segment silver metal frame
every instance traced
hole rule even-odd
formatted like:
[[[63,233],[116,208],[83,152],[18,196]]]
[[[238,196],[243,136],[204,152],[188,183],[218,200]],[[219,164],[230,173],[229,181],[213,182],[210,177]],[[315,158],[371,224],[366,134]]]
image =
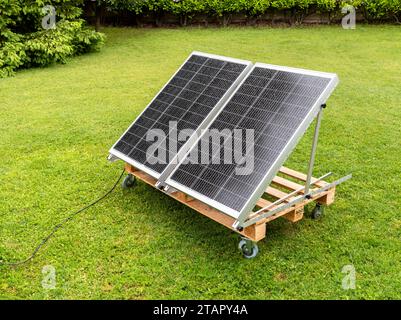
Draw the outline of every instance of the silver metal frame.
[[[256,67],[271,69],[290,72],[329,78],[331,80],[301,124],[286,145],[283,150],[270,169],[266,174],[245,205],[240,211],[234,210],[214,200],[186,187],[179,183],[170,178],[186,158],[184,156],[180,162],[171,173],[166,180],[166,184],[191,196],[236,219],[236,221],[233,226],[236,228],[242,227],[255,206],[256,203],[262,195],[280,168],[310,124],[316,116],[319,111],[322,104],[324,104],[338,83],[338,78],[336,74],[308,70],[260,63],[256,63],[248,74],[241,82],[224,105],[215,116],[211,123],[215,120],[246,79]],[[192,147],[203,137],[201,135]],[[186,155],[191,152],[192,148],[187,151]]]
[[[145,172],[155,178],[163,182],[165,178],[173,169],[177,165],[176,161],[178,154],[182,154],[181,150],[185,150],[193,141],[202,129],[206,128],[216,112],[221,108],[234,90],[248,73],[252,65],[252,62],[228,57],[211,54],[195,51],[193,51],[158,92],[144,109],[128,127],[120,137],[110,149],[109,154],[111,155],[110,159],[113,159],[113,156],[126,162],[132,165],[138,169]],[[176,75],[183,66],[193,55],[201,56],[224,61],[237,63],[246,65],[246,67],[237,79],[227,91],[212,110],[210,114],[203,120],[199,127],[195,132],[181,148],[177,154],[162,173],[159,173],[144,165],[132,159],[115,149],[116,145],[128,131],[138,120],[156,98],[165,88],[168,84]]]
[[[309,163],[307,176],[305,184],[305,194],[308,194],[311,183],[315,158],[318,140],[320,126],[323,113],[323,108],[321,105],[321,108],[317,116],[314,134],[311,151]]]
[[[275,206],[292,197],[296,195],[302,191],[307,187],[305,186],[291,192],[285,196],[275,201],[267,206],[260,209],[253,213],[251,214],[253,215],[257,215]],[[311,185],[317,184],[316,183],[321,181],[332,174],[332,172],[329,172],[324,175],[320,177],[313,181],[313,182]]]
[[[275,214],[284,210],[302,201],[309,196],[312,197],[316,194],[323,192],[331,188],[352,178],[352,174],[343,177],[335,181],[317,189],[312,190],[309,194],[300,195],[291,201],[283,205],[281,205],[276,208],[275,209],[259,215],[246,221],[240,225],[235,223],[236,228],[240,227],[245,228],[256,223],[261,220],[269,217],[275,215]],[[262,212],[268,210],[273,204],[261,209],[257,212]],[[283,198],[276,201],[280,203],[285,200]],[[319,177],[314,183],[319,180],[324,179]],[[298,191],[302,191],[303,188]]]
[[[251,213],[256,203],[260,198],[278,171],[307,129],[320,110],[322,103],[323,105],[339,82],[338,77],[336,74],[286,67],[257,63],[254,67],[262,67],[284,71],[292,72],[328,78],[331,80],[315,103],[308,114],[293,135],[289,140],[279,156],[271,167],[269,171],[265,174],[264,178],[254,192],[242,209],[237,219],[236,226],[242,226],[245,221]]]

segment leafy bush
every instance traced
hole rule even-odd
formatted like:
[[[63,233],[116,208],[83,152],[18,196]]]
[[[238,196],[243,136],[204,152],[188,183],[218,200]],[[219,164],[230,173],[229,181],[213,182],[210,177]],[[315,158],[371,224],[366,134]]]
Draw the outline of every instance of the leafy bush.
[[[397,23],[400,23],[401,15],[401,0],[366,0],[361,3],[357,3],[361,6],[363,6],[366,11],[367,18],[372,20],[375,19],[382,19],[388,17],[394,18]]]
[[[183,0],[179,1],[169,1],[167,6],[167,10],[172,13],[180,17],[180,24],[184,26],[187,25],[188,19],[192,19],[194,15],[195,15],[204,11],[205,7],[204,0]]]
[[[316,4],[318,12],[330,12],[338,9],[339,7],[339,1],[337,0],[316,0]]]
[[[241,4],[241,10],[245,13],[247,17],[259,17],[266,13],[267,11],[271,6],[272,0],[238,0]]]
[[[382,5],[386,11],[387,15],[393,17],[398,24],[401,24],[401,0],[381,0]]]
[[[168,11],[169,9],[169,4],[170,4],[172,0],[146,0],[145,3],[145,10],[153,15],[155,19],[155,22],[157,26],[161,26],[161,19],[164,13]]]
[[[146,7],[146,0],[106,0],[104,1],[108,9],[114,11],[127,10],[133,12],[138,15],[139,14],[143,13],[143,12]]]
[[[104,40],[104,36],[86,27],[84,21],[79,18],[81,11],[82,0],[58,0],[50,2],[56,7],[57,21],[55,29],[43,29],[42,24],[42,19],[46,15],[43,11],[43,6],[50,3],[49,1],[35,0],[29,1],[19,0],[1,0],[0,6],[0,78],[13,75],[17,69],[35,66],[45,66],[57,62],[65,63],[67,57],[98,49]]]
[[[161,25],[160,18],[166,12],[172,13],[180,17],[181,25],[186,25],[188,19],[199,13],[205,14],[216,17],[221,21],[223,25],[227,25],[230,21],[231,16],[236,13],[244,13],[247,17],[256,18],[266,14],[269,10],[273,10],[288,13],[295,22],[301,23],[305,15],[311,10],[316,10],[320,13],[330,13],[337,12],[341,15],[341,8],[347,4],[351,4],[356,8],[362,11],[366,19],[373,19],[394,18],[399,24],[401,19],[401,0],[105,0],[108,6],[114,10],[127,10],[135,12],[136,14],[147,13],[151,13],[154,15],[158,25]]]
[[[290,22],[293,23],[298,23],[298,24],[302,23],[304,18],[308,12],[309,8],[316,3],[314,0],[273,0],[271,5],[275,10],[287,12],[290,14]]]
[[[224,26],[226,26],[229,24],[232,14],[240,12],[242,8],[242,2],[238,0],[204,0],[205,4],[205,12],[211,16],[217,16],[221,21]]]
[[[0,49],[0,78],[1,78],[13,75],[15,70],[24,64],[26,58],[26,54],[24,49],[24,45],[19,41],[8,41],[3,43]]]
[[[40,66],[45,66],[55,62],[65,63],[67,57],[74,55],[82,54],[98,48],[98,47],[103,41],[103,37],[91,30],[83,27],[83,20],[70,21],[62,20],[57,25],[55,29],[36,31],[38,32],[31,33],[25,37],[25,48],[26,58],[25,67]]]

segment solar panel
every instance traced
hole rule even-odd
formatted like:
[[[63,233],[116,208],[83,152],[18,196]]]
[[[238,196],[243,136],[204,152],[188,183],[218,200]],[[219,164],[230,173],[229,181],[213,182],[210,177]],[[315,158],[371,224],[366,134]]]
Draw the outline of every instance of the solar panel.
[[[188,129],[196,131],[200,130],[207,125],[249,70],[252,62],[197,52],[193,52],[179,69],[114,145],[109,152],[116,157],[123,160],[144,171],[156,178],[163,172],[171,161],[188,141],[175,141],[177,148],[170,148],[170,136],[174,129],[179,132],[184,129]],[[152,144],[156,149],[159,143],[159,150],[164,150],[168,157],[167,161],[162,162],[158,155],[150,156],[146,153]],[[150,130],[162,130],[165,135],[165,140],[156,142],[146,137]],[[171,127],[169,122],[176,122],[176,127]]]
[[[249,214],[297,142],[317,114],[322,103],[324,103],[338,82],[337,75],[299,69],[268,65],[257,63],[248,75],[237,88],[235,92],[216,116],[209,127],[209,132],[214,129],[220,132],[225,129],[232,131],[236,129],[253,129],[254,135],[253,149],[248,150],[248,154],[253,162],[253,170],[248,174],[239,175],[237,170],[245,164],[228,163],[218,162],[224,158],[223,146],[231,145],[235,139],[223,135],[218,145],[214,144],[206,133],[201,137],[166,181],[167,184],[196,198],[243,222]],[[202,147],[202,143],[212,142],[212,146],[206,156]],[[197,149],[198,163],[190,163],[190,157]],[[239,151],[245,154],[247,145],[242,140]],[[201,156],[208,157],[207,164],[201,161]]]

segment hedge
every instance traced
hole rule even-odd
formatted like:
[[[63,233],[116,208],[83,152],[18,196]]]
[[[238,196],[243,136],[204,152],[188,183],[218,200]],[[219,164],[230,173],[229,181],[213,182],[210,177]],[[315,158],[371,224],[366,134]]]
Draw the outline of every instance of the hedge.
[[[257,18],[262,16],[269,12],[286,12],[296,22],[302,22],[303,17],[312,11],[330,14],[334,12],[341,13],[341,8],[348,4],[360,10],[368,21],[378,19],[394,19],[395,22],[400,23],[401,19],[401,0],[105,0],[104,4],[107,9],[111,11],[127,10],[138,15],[154,15],[157,25],[160,25],[160,18],[163,14],[168,13],[173,14],[180,17],[181,24],[185,25],[193,17],[198,14],[202,14],[211,17],[217,17],[223,25],[227,25],[230,21],[230,17],[234,14],[239,13],[243,13],[249,18]]]
[[[102,44],[104,39],[103,35],[96,32],[85,26],[85,21],[79,18],[81,16],[83,0],[56,0],[52,1],[40,0],[0,0],[0,78],[13,75],[17,69],[36,66],[45,66],[57,62],[64,63],[69,56],[80,54],[96,49]],[[44,6],[51,4],[56,8],[56,28],[52,29],[43,29],[42,24],[42,20],[46,13],[42,11]]]

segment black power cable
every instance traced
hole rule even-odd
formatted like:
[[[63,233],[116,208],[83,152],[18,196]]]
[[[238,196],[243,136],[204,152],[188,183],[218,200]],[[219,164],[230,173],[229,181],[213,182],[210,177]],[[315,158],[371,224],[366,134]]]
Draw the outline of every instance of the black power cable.
[[[33,251],[31,255],[25,259],[20,261],[14,262],[6,262],[0,261],[0,266],[2,265],[12,267],[20,266],[32,260],[36,255],[43,245],[47,243],[50,238],[65,224],[71,220],[80,213],[93,206],[105,198],[114,191],[122,177],[125,171],[124,169],[112,188],[99,198],[86,206],[74,212],[67,217],[59,223],[53,227],[52,231],[44,238],[42,240]]]

